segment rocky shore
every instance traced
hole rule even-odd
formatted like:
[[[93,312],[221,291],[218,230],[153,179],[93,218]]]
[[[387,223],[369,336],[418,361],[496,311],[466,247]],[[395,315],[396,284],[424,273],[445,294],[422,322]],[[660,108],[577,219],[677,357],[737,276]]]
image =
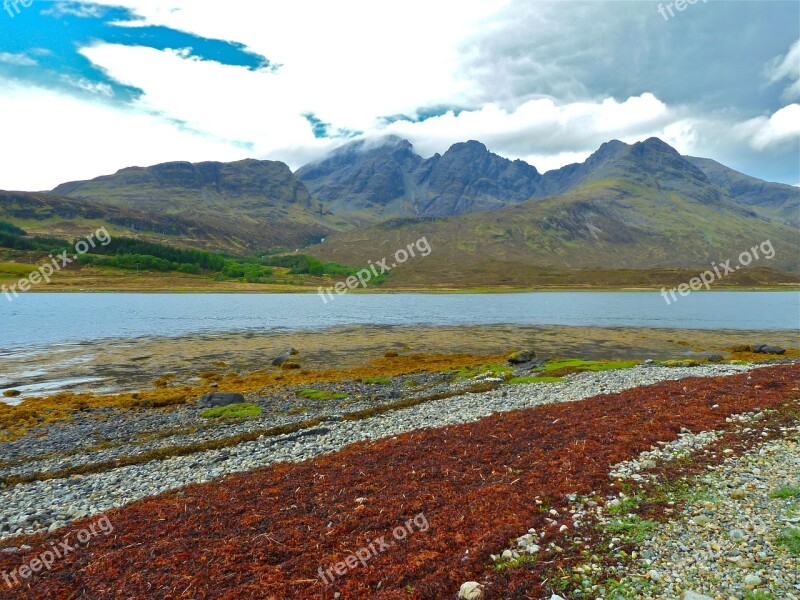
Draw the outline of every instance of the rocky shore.
[[[415,430],[476,421],[491,414],[580,399],[686,377],[717,377],[745,372],[752,366],[723,364],[686,367],[643,365],[629,369],[569,375],[563,382],[508,385],[483,393],[462,393],[476,382],[498,379],[488,372],[471,380],[454,382],[436,374],[413,378],[425,394],[451,392],[458,395],[354,421],[341,420],[349,412],[376,403],[375,397],[346,405],[344,400],[301,405],[302,414],[290,415],[285,413],[298,408],[295,399],[252,396],[248,398],[268,409],[264,418],[271,424],[296,422],[312,415],[324,419],[321,425],[282,435],[268,435],[228,447],[92,473],[4,486],[0,491],[0,501],[4,507],[0,519],[0,539],[55,529],[75,520],[129,504],[138,499],[277,462],[297,462],[334,451],[358,441],[384,438]],[[132,416],[109,412],[106,419],[87,418],[52,425],[41,439],[25,438],[2,445],[2,476],[53,473],[67,466],[100,464],[110,459],[158,448],[218,439],[263,427],[257,420],[209,428],[201,424],[197,431],[178,433],[174,430],[198,425],[198,407],[185,406],[169,412],[152,411]],[[390,402],[405,389],[408,378],[399,378],[379,394],[378,402]],[[329,391],[340,389],[351,400],[363,391],[363,384],[343,383]],[[93,447],[92,439],[111,434],[120,444],[106,449]],[[156,431],[164,437],[148,439]]]

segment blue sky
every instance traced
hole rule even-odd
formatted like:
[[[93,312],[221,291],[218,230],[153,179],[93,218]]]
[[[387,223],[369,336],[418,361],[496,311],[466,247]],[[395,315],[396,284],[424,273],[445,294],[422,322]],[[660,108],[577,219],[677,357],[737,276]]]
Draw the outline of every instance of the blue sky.
[[[274,2],[178,0],[114,0],[82,3],[11,0],[0,7],[0,148],[2,189],[49,189],[63,181],[92,177],[132,165],[147,165],[170,160],[233,160],[249,157],[283,160],[295,168],[356,137],[395,134],[409,139],[422,156],[440,152],[459,140],[478,139],[500,155],[526,160],[542,171],[583,160],[603,142],[616,137],[630,143],[656,134],[685,154],[710,157],[751,175],[792,184],[800,184],[800,2],[697,0],[679,12],[672,2],[632,1],[605,2],[506,0],[373,1],[359,0]]]

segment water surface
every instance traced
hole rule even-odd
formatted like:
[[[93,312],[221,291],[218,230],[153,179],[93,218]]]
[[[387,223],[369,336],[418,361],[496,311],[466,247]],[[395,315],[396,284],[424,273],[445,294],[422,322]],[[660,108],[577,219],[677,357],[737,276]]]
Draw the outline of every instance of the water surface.
[[[39,346],[147,336],[174,337],[189,334],[209,334],[241,331],[252,332],[320,330],[343,325],[443,326],[507,324],[666,328],[718,330],[800,330],[800,292],[737,292],[695,292],[668,306],[658,292],[545,292],[506,294],[425,294],[417,293],[341,295],[326,304],[316,294],[148,294],[110,293],[26,294],[9,303],[0,297],[0,348],[17,352]]]

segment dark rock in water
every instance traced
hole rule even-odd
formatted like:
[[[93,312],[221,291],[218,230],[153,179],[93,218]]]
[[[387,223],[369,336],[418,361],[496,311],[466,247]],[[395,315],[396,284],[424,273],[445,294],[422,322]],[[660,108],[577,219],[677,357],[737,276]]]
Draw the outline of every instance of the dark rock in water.
[[[244,403],[245,399],[243,395],[238,393],[213,392],[205,395],[202,398],[199,402],[199,406],[202,408],[209,408],[232,405],[230,404]]]
[[[284,363],[289,360],[289,356],[279,356],[272,361],[271,365],[274,366],[280,366]]]
[[[527,363],[533,361],[536,357],[536,353],[533,351],[518,351],[514,352],[508,356],[508,362],[511,364],[522,364]]]
[[[752,351],[755,353],[761,353],[763,348],[767,346],[766,344],[757,344],[752,347]]]
[[[785,349],[780,347],[768,345],[760,345],[758,350],[753,351],[765,354],[769,354],[782,355],[787,351]]]

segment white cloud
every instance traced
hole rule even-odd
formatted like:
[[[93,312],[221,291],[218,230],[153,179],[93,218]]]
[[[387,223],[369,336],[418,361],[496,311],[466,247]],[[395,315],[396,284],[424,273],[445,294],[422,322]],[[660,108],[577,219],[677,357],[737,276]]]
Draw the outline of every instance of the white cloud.
[[[559,103],[550,98],[530,100],[511,111],[491,103],[479,110],[461,112],[457,116],[452,112],[420,122],[397,121],[386,127],[384,131],[410,139],[419,153],[428,155],[446,150],[451,144],[470,138],[484,142],[492,151],[510,158],[522,158],[543,171],[583,159],[605,141],[615,138],[625,141],[635,141],[660,132],[676,118],[665,104],[651,94],[647,93],[620,102],[610,98],[592,102]]]
[[[780,109],[769,117],[763,116],[746,121],[737,127],[736,131],[742,138],[746,139],[753,148],[760,151],[767,150],[774,150],[789,146],[796,146],[800,141],[800,104],[792,104]]]
[[[777,57],[771,61],[767,63],[765,69],[767,77],[770,83],[775,83],[787,79],[792,83],[784,90],[783,96],[784,100],[788,101],[800,99],[800,40],[797,40],[792,46],[786,55]]]
[[[69,85],[96,95],[101,95],[109,98],[114,96],[113,88],[109,84],[100,82],[93,82],[85,78],[78,78],[67,75],[62,75],[61,80]]]
[[[102,7],[92,4],[76,2],[57,1],[52,3],[52,6],[44,10],[43,14],[59,17],[67,15],[82,18],[95,18],[101,16],[103,11]]]
[[[478,139],[500,155],[524,159],[543,171],[583,160],[603,142],[616,138],[629,143],[657,135],[684,153],[712,156],[730,146],[745,146],[751,154],[780,150],[798,138],[796,103],[767,116],[711,112],[664,101],[644,86],[624,93],[590,95],[574,65],[596,64],[583,57],[589,45],[599,61],[611,61],[604,40],[616,39],[608,25],[586,29],[593,37],[563,34],[594,23],[608,5],[581,5],[568,25],[561,23],[562,3],[515,3],[516,11],[502,11],[512,0],[408,0],[401,5],[363,0],[301,0],[280,5],[234,0],[222,4],[189,0],[103,0],[93,3],[57,3],[52,10],[79,16],[97,16],[104,5],[129,7],[137,17],[130,26],[158,25],[213,39],[233,41],[270,60],[278,69],[253,70],[192,57],[188,48],[166,50],[98,42],[79,50],[91,63],[119,83],[143,90],[143,96],[128,106],[104,102],[114,91],[109,85],[75,77],[66,81],[96,98],[74,98],[62,92],[18,84],[0,85],[0,109],[16,116],[3,130],[4,139],[13,141],[0,151],[5,167],[0,187],[41,189],[66,180],[95,176],[134,164],[152,164],[166,160],[232,160],[247,156],[283,160],[295,168],[348,140],[316,139],[304,114],[311,113],[335,130],[361,131],[366,136],[391,133],[410,139],[419,153],[428,156],[466,139]],[[788,53],[769,62],[765,72],[771,83],[787,80],[797,89],[799,42]],[[456,115],[452,112],[420,122],[398,121],[385,125],[384,116],[411,115],[433,106],[472,107]],[[628,4],[616,12],[629,29],[644,18]],[[0,53],[0,63],[37,64],[30,56]],[[46,144],[32,138],[31,131],[48,131]],[[554,82],[551,97],[541,94],[543,82]],[[627,43],[619,42],[627,57]]]
[[[91,102],[67,96],[48,90],[18,83],[0,78],[0,113],[3,117],[3,138],[14,142],[0,144],[0,162],[3,166],[2,189],[38,190],[49,189],[62,182],[112,173],[125,166],[142,166],[174,160],[236,160],[245,158],[251,153],[229,143],[184,131],[154,116],[133,110],[121,111],[99,101]]]
[[[104,0],[111,5],[122,4],[133,9],[140,16],[139,25],[160,25],[215,39],[235,40],[280,66],[270,91],[280,90],[282,97],[263,105],[265,113],[288,97],[307,105],[312,104],[317,117],[337,128],[363,131],[375,127],[377,117],[396,114],[412,114],[418,107],[451,103],[467,97],[473,83],[459,79],[460,46],[479,29],[484,19],[496,12],[506,1],[454,0],[408,0],[401,6],[363,0],[341,0],[334,2],[303,0],[282,4],[279,11],[272,3],[254,3],[248,0],[232,0],[224,4],[200,3],[193,0],[173,0],[166,5],[138,0]],[[121,73],[131,78],[129,59],[104,49],[92,51],[91,59],[100,61],[113,77]]]
[[[19,66],[33,66],[37,64],[36,60],[23,53],[14,53],[0,52],[0,63],[4,63]]]

